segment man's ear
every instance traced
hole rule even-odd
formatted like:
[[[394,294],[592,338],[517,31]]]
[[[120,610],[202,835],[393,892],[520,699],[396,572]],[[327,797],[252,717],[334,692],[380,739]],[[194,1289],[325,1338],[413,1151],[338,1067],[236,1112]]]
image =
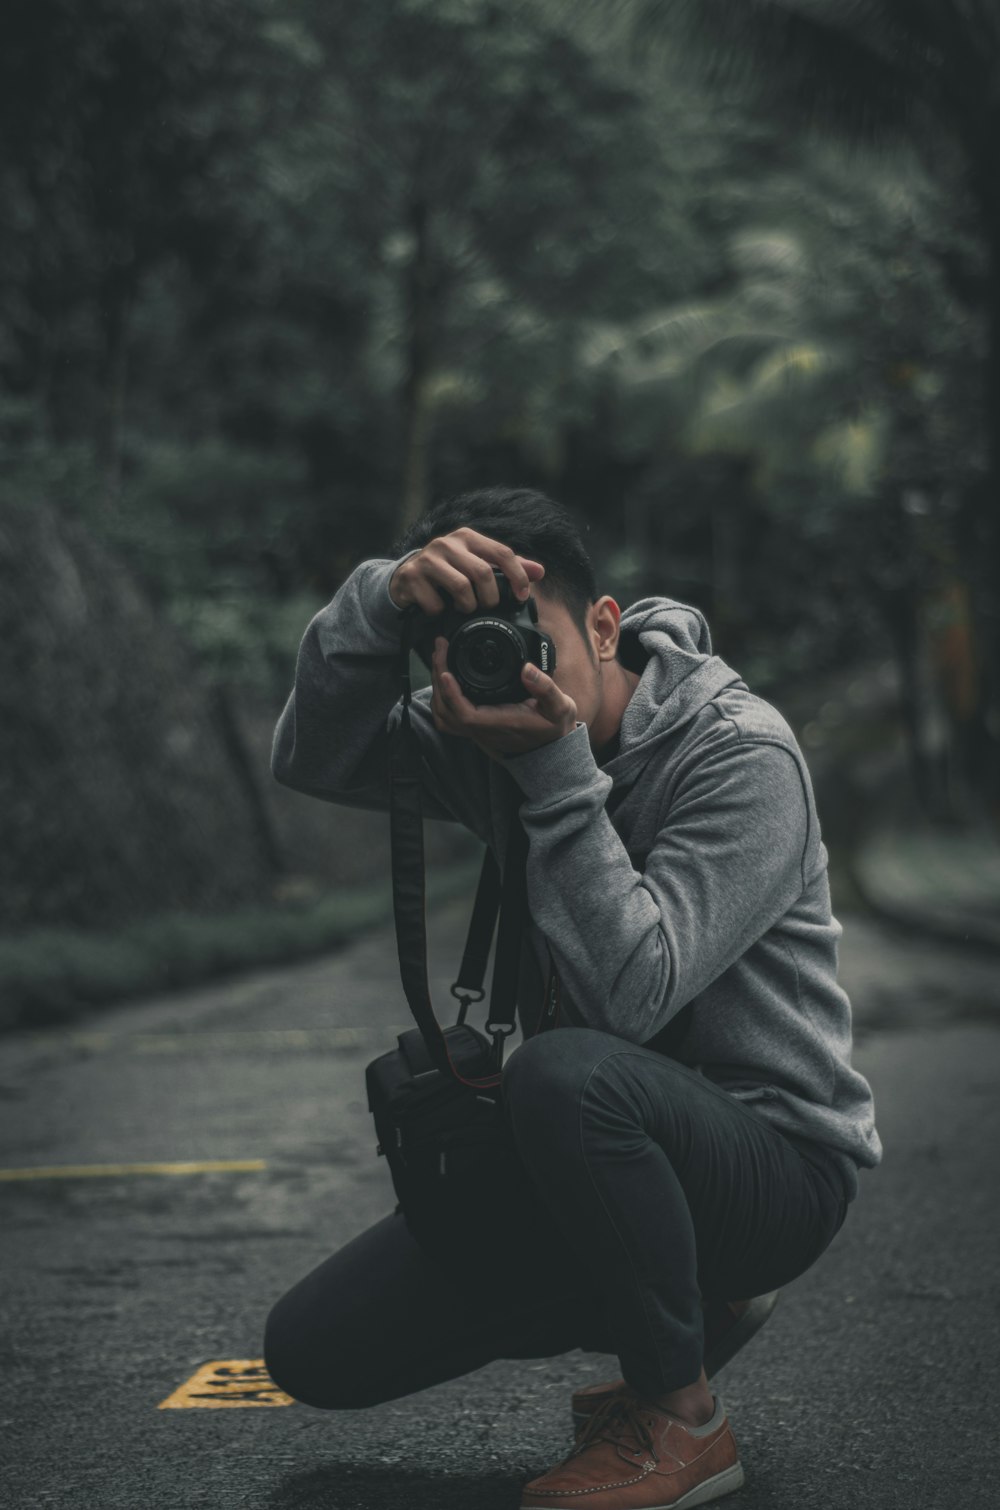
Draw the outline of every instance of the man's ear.
[[[621,609],[615,600],[609,595],[604,595],[596,601],[592,612],[594,632],[597,636],[596,652],[599,661],[610,661],[616,658],[620,629]]]

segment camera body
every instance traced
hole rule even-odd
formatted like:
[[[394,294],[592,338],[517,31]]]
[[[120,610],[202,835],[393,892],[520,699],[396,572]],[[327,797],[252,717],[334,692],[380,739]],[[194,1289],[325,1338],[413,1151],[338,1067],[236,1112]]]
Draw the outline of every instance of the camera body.
[[[446,590],[438,589],[448,601],[445,611],[431,621],[430,644],[439,633],[448,639],[447,665],[467,699],[478,706],[524,701],[531,695],[523,682],[521,673],[524,664],[530,661],[550,676],[556,665],[556,648],[552,638],[538,629],[537,604],[532,594],[522,603],[516,598],[508,578],[497,567],[493,567],[500,595],[498,607],[479,610],[470,615],[453,608]],[[418,651],[429,666],[429,658],[418,645]]]

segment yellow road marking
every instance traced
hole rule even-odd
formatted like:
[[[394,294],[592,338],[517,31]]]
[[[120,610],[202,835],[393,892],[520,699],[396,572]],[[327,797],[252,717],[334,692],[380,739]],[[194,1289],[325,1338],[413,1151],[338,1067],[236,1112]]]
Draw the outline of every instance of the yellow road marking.
[[[161,1163],[124,1163],[116,1164],[48,1166],[25,1168],[0,1169],[0,1182],[22,1181],[44,1179],[106,1177],[129,1175],[183,1175],[218,1172],[257,1172],[266,1169],[266,1160],[214,1160]]]
[[[158,1409],[200,1408],[237,1408],[292,1405],[293,1398],[281,1391],[268,1375],[263,1360],[224,1360],[205,1363],[187,1381],[159,1404]]]

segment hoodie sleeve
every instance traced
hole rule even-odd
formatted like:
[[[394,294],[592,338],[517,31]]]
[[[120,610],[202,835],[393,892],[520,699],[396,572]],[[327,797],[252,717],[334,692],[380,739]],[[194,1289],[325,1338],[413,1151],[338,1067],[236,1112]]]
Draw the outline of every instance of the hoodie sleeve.
[[[613,781],[595,763],[584,724],[564,737],[506,762],[525,797],[519,813],[529,835],[528,894],[532,916],[550,944],[556,966],[584,1023],[640,1044],[653,1037],[686,1004],[735,961],[787,911],[804,887],[804,857],[809,837],[809,809],[797,760],[783,744],[742,738],[726,724],[679,778],[670,807],[641,869],[637,870],[603,807]],[[641,780],[656,779],[648,766]]]
[[[276,780],[295,790],[345,806],[389,811],[389,736],[401,713],[398,671],[403,611],[389,595],[388,584],[399,561],[372,558],[356,567],[329,603],[308,624],[298,650],[293,688],[275,728],[270,767]],[[426,817],[460,822],[485,841],[489,810],[488,756],[469,741],[447,737],[434,728],[429,687],[412,694],[410,719],[420,746],[423,763],[423,803]]]

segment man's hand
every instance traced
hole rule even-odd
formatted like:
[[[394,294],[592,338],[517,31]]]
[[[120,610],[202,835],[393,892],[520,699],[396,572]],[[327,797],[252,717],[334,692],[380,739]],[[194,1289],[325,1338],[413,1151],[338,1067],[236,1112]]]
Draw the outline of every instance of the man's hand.
[[[544,576],[544,566],[539,562],[519,556],[509,547],[465,526],[448,534],[435,538],[396,568],[389,582],[389,595],[399,609],[415,605],[428,617],[441,614],[447,605],[440,589],[446,590],[454,605],[461,613],[471,614],[485,608],[496,608],[501,594],[492,567],[497,566],[508,579],[518,601],[527,599],[532,585]]]
[[[485,706],[474,705],[464,696],[455,677],[446,669],[448,641],[439,635],[435,641],[432,663],[432,692],[431,705],[435,726],[439,731],[472,740],[491,758],[501,762],[503,756],[525,753],[555,740],[574,730],[577,720],[576,703],[556,686],[551,678],[529,662],[522,669],[522,680],[532,694],[524,702]]]

